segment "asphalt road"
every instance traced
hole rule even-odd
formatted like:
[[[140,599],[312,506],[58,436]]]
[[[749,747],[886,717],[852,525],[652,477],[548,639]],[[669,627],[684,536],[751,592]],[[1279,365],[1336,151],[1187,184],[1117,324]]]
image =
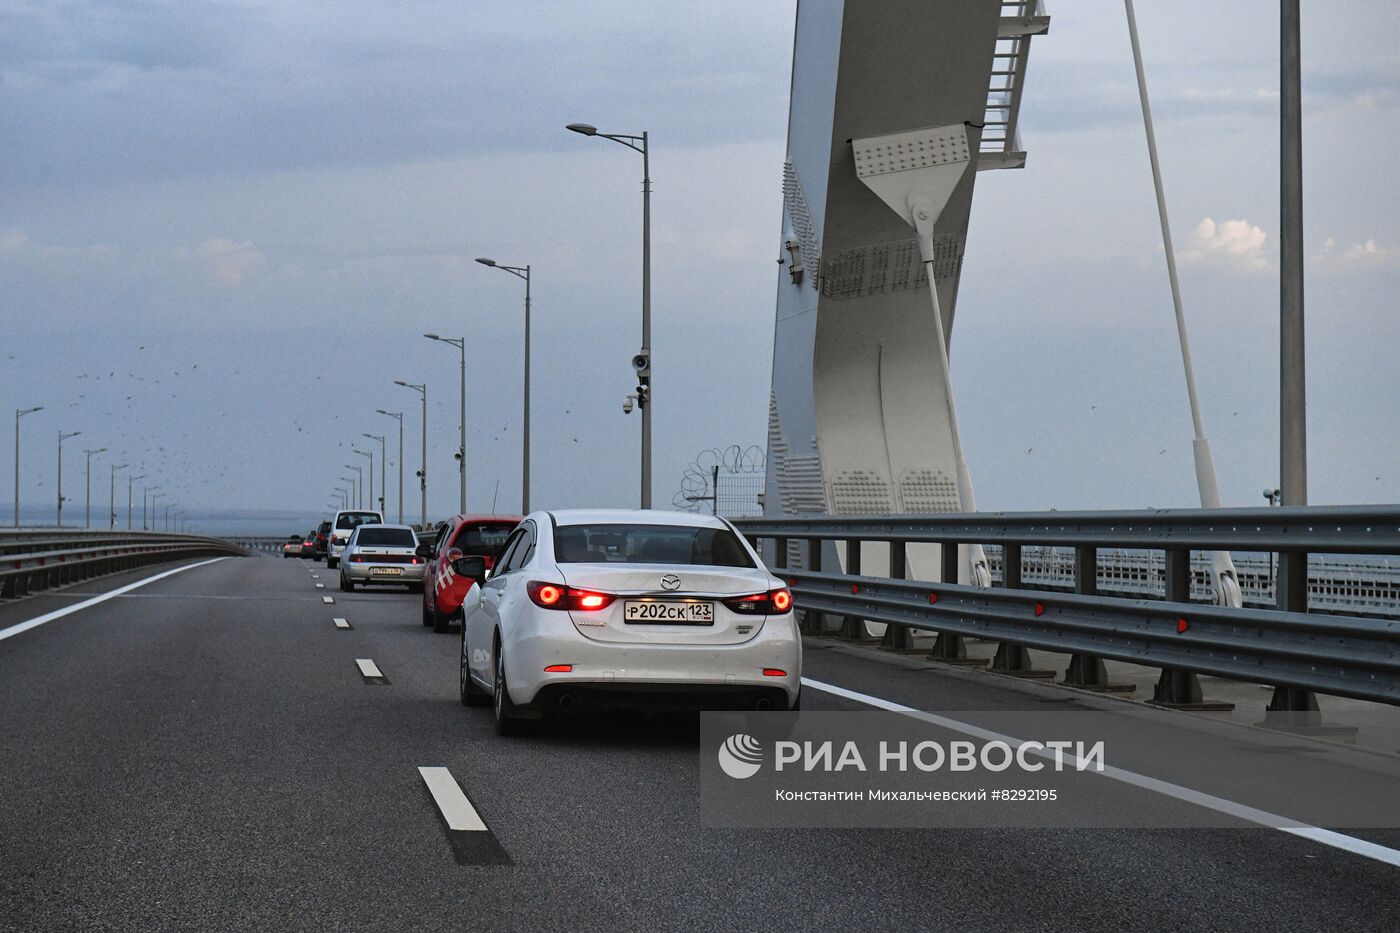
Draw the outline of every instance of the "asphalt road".
[[[801,929],[1400,929],[1400,868],[1380,858],[1265,828],[1070,830],[740,830],[707,828],[701,818],[697,781],[698,730],[692,717],[591,717],[543,726],[533,737],[497,738],[486,710],[461,708],[456,698],[456,636],[435,636],[420,625],[416,596],[395,592],[341,594],[323,564],[258,558],[227,559],[188,569],[0,641],[0,930]],[[1034,709],[1036,704],[1094,705],[1073,694],[812,643],[804,672],[814,680],[921,710]],[[7,628],[169,568],[148,569],[0,606],[0,638]],[[445,767],[488,831],[453,832],[418,769]],[[1261,756],[1254,790],[1229,777],[1201,775],[1209,794],[1243,787],[1250,805],[1280,806],[1279,788],[1294,779]],[[803,710],[868,709],[867,703],[809,688]],[[1137,786],[1115,788],[1124,805],[1190,807]],[[1400,832],[1347,830],[1349,838],[1400,848]],[[356,659],[373,659],[384,682],[367,679]],[[1390,762],[1381,760],[1372,779],[1388,781]],[[1191,772],[1156,775],[1181,783]]]

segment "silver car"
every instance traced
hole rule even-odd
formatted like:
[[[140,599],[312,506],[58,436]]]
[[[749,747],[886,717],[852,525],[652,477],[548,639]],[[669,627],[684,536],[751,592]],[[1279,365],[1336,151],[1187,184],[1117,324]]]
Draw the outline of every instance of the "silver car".
[[[340,590],[351,591],[358,585],[392,585],[405,586],[414,591],[421,591],[427,561],[417,554],[417,540],[412,529],[407,525],[363,524],[354,528],[340,556]]]

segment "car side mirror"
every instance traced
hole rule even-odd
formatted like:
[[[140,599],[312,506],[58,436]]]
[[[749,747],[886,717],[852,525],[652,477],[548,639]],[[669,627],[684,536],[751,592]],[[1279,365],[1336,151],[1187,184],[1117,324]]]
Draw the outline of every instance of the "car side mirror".
[[[459,575],[473,580],[480,584],[487,578],[487,572],[484,558],[480,556],[464,556],[453,562],[452,566],[455,573]]]
[[[419,557],[426,558],[430,558],[434,556],[433,548],[431,544],[426,543],[417,545],[414,553]]]

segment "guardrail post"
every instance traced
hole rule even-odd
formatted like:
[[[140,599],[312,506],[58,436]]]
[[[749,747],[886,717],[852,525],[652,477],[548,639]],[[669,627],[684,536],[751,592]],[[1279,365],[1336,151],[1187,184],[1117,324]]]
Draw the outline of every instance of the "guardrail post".
[[[774,540],[775,546],[774,569],[782,570],[788,568],[788,539],[785,537],[776,537]]]
[[[1276,583],[1276,608],[1282,611],[1307,613],[1308,609],[1308,556],[1306,552],[1280,552],[1278,556],[1278,569]],[[1300,688],[1276,685],[1270,702],[1266,708],[1267,712],[1285,712],[1295,714],[1291,719],[1293,725],[1311,726],[1320,724],[1320,709],[1316,696],[1312,691]]]
[[[848,539],[846,543],[846,574],[851,575],[860,575],[862,571],[861,566],[861,546],[862,542],[858,539]],[[846,638],[858,640],[865,638],[864,623],[862,619],[848,615],[843,618],[841,629],[841,635]]]
[[[1090,689],[1104,690],[1110,688],[1103,659],[1096,656],[1076,653],[1072,655],[1069,665],[1060,684]],[[1082,595],[1097,595],[1097,548],[1092,546],[1077,546],[1075,550],[1074,560],[1075,592]]]
[[[1003,641],[998,644],[997,650],[989,670],[996,673],[1015,674],[1026,676],[1034,673],[1028,650],[1024,645]],[[1017,543],[1003,544],[1003,585],[1010,590],[1022,588],[1021,545]]]
[[[912,635],[908,626],[889,623],[886,628],[882,642],[883,646],[902,651],[912,649]],[[907,579],[907,546],[905,541],[893,541],[889,542],[890,554],[890,579]]]
[[[1162,668],[1151,703],[1164,706],[1199,706],[1203,704],[1203,695],[1196,673],[1172,668]],[[1190,561],[1191,554],[1188,549],[1170,548],[1165,550],[1165,601],[1175,603],[1189,603],[1192,571]]]
[[[822,558],[823,540],[819,538],[807,538],[806,542],[807,558],[807,568],[814,573],[820,573],[822,569]],[[809,634],[820,634],[824,628],[824,618],[821,612],[814,610],[807,610],[804,614],[801,626],[801,631]]]
[[[938,632],[929,659],[954,662],[967,659],[966,647],[962,636],[954,633],[946,632]],[[957,542],[942,542],[940,546],[940,581],[956,585],[959,577],[959,546]]]

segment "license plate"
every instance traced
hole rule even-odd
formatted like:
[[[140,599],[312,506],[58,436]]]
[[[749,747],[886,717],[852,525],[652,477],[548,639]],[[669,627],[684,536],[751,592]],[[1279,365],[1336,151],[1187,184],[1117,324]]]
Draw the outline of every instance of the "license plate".
[[[401,575],[402,571],[401,568],[393,567],[372,567],[370,570],[371,575]]]
[[[709,625],[714,623],[714,603],[706,601],[689,602],[656,600],[629,600],[624,602],[624,621],[630,623],[675,624],[698,624]]]

